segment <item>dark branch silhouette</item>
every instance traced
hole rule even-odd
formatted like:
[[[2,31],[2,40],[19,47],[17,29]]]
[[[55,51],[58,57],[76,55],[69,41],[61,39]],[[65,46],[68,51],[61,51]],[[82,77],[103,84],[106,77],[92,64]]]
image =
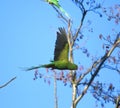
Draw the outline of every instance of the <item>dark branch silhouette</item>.
[[[18,77],[15,77],[11,79],[6,83],[1,86],[0,85],[0,89],[6,86],[11,83],[11,82],[17,78]]]

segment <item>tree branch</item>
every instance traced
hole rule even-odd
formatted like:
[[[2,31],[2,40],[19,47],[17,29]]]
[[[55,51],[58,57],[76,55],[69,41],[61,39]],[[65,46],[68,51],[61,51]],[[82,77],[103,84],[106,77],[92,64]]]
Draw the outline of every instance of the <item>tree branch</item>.
[[[54,96],[55,104],[54,108],[58,108],[58,104],[57,93],[57,85],[56,76],[56,72],[54,70]]]
[[[114,50],[118,45],[120,43],[120,39],[119,36],[117,36],[115,41],[112,47],[100,60],[101,61],[96,64],[99,64],[95,66],[97,67],[94,73],[91,77],[91,78],[88,83],[88,85],[86,85],[83,91],[80,96],[76,99],[75,103],[76,105],[83,96],[84,96],[88,89],[91,84],[95,78],[101,68],[101,67],[104,63],[110,56]]]
[[[74,43],[76,40],[81,29],[86,15],[87,13],[88,12],[84,10],[80,23],[80,24],[74,37],[73,42],[73,46],[74,44]]]
[[[103,68],[106,68],[117,71],[120,75],[120,71],[117,67],[113,67],[108,65],[104,65]]]
[[[116,107],[114,108],[119,108],[120,104],[120,96],[118,96],[116,102]]]
[[[6,83],[1,86],[0,87],[1,88],[2,88],[6,86],[14,80],[17,78],[15,77],[13,78]]]

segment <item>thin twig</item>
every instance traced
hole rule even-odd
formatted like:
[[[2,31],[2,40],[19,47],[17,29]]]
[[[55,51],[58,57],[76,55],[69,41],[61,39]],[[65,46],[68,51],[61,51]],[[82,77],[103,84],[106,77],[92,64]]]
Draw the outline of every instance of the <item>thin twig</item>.
[[[15,77],[13,78],[6,83],[1,86],[0,87],[1,88],[5,87],[6,86],[18,77]]]
[[[104,65],[103,68],[105,68],[117,71],[120,75],[120,71],[117,67],[113,67],[108,65]]]
[[[74,41],[73,44],[74,46],[74,43],[76,40],[81,29],[86,15],[87,13],[87,11],[84,11],[84,12],[81,19],[80,24],[74,37]]]

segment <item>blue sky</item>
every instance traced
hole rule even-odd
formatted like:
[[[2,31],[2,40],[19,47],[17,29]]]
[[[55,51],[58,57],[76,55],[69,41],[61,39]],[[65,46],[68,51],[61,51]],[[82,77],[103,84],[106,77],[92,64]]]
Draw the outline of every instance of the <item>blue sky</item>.
[[[1,0],[0,3],[0,53],[0,85],[4,84],[7,81],[17,75],[17,79],[4,88],[0,90],[0,96],[1,108],[37,108],[41,107],[48,108],[46,107],[53,108],[54,106],[54,98],[53,83],[52,79],[50,87],[46,82],[45,84],[43,79],[33,80],[34,76],[34,72],[25,72],[20,69],[22,67],[26,67],[33,66],[44,63],[49,63],[49,60],[53,59],[54,46],[56,38],[56,32],[57,28],[62,26],[66,26],[57,16],[56,11],[50,6],[46,3],[40,0]],[[101,46],[103,44],[98,41],[93,43],[93,39],[97,39],[98,34],[103,33],[106,35],[108,35],[113,27],[115,27],[117,31],[119,27],[113,23],[109,23],[103,16],[103,19],[99,18],[98,15],[91,12],[88,14],[88,18],[84,21],[86,25],[88,19],[93,21],[91,27],[95,28],[93,34],[88,33],[84,31],[88,29],[83,29],[83,31],[86,35],[85,40],[88,41],[84,44],[89,48],[90,46],[90,51],[93,56],[97,55],[102,51],[98,49],[97,43],[99,42]],[[58,86],[58,91],[59,107],[64,108],[70,108],[71,104],[71,89],[69,86],[65,87],[59,81]],[[75,28],[79,25],[80,13],[79,9],[70,1],[65,1],[61,0],[60,3],[70,15],[73,19],[73,27]],[[89,108],[95,107],[94,101],[92,97],[88,93],[79,104],[80,107],[85,107],[89,103]],[[90,66],[86,62],[87,58],[79,51],[75,51],[75,61],[78,65],[79,60],[83,65]],[[106,79],[102,81],[110,81],[114,78],[116,83],[118,83],[119,76],[116,74],[109,77],[101,71],[101,79]],[[114,0],[109,0],[109,2],[106,0],[104,4],[106,6],[110,6],[119,3]],[[43,74],[47,70],[43,69],[38,70]],[[86,102],[87,99],[92,101],[90,102]],[[108,104],[109,107],[114,107],[110,104]],[[99,24],[97,23],[99,19]]]

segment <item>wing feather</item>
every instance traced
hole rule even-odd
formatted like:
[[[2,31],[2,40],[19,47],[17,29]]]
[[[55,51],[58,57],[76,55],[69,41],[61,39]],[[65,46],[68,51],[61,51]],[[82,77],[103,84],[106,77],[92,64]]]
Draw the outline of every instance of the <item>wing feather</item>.
[[[68,57],[69,47],[67,39],[67,35],[65,29],[63,28],[59,28],[59,31],[57,33],[57,39],[55,44],[54,57],[54,61],[65,60],[63,61],[68,61]]]

